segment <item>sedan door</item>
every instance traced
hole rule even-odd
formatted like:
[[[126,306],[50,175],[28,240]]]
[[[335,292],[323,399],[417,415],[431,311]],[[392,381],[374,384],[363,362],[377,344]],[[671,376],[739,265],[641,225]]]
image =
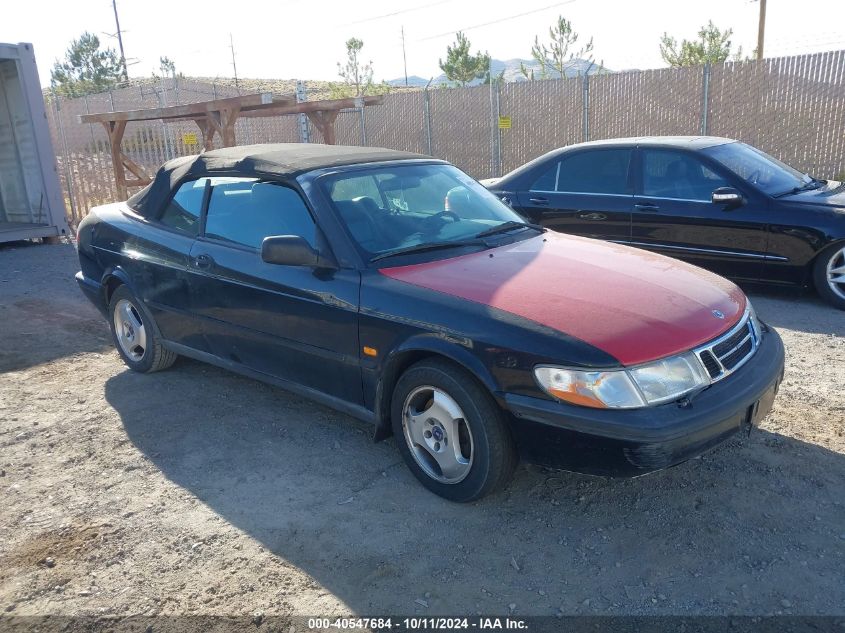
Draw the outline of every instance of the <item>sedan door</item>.
[[[690,151],[662,148],[641,147],[639,151],[640,176],[633,208],[631,244],[686,261],[725,276],[741,280],[756,280],[760,278],[766,255],[765,203],[752,194],[746,196],[744,204],[732,207],[711,202],[713,191],[721,187],[736,187],[736,180]]]
[[[162,335],[166,340],[202,351],[206,349],[201,324],[191,311],[189,286],[190,278],[190,251],[199,232],[202,207],[208,179],[201,178],[182,183],[158,215],[143,224],[123,219],[116,227],[127,226],[133,229],[113,241],[110,235],[103,233],[97,236],[111,248],[120,247],[120,267],[127,272],[134,290],[151,312]],[[102,225],[105,231],[117,230]]]
[[[357,404],[362,401],[358,348],[358,310],[360,272],[348,269],[329,270],[265,263],[260,256],[260,246],[265,237],[277,235],[297,235],[316,247],[320,232],[303,199],[295,189],[279,183],[261,182],[254,179],[230,179],[212,188],[203,231],[191,250],[194,310],[204,319],[204,329],[212,354],[226,361]]]
[[[630,172],[632,149],[615,147],[582,150],[560,154],[537,170],[527,190],[517,193],[518,210],[531,221],[558,232],[616,241],[627,241],[630,237],[631,210],[633,202],[633,185]]]

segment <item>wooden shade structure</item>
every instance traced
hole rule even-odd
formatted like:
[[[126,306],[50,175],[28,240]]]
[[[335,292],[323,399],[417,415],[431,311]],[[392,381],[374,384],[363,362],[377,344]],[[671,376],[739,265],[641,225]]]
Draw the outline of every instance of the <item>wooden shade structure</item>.
[[[334,124],[340,110],[382,104],[383,96],[370,96],[340,99],[300,102],[291,96],[275,96],[270,93],[259,93],[182,105],[126,111],[109,112],[79,115],[79,123],[99,123],[103,125],[108,136],[117,192],[122,199],[128,196],[127,187],[146,186],[151,180],[141,167],[122,152],[121,145],[127,122],[159,120],[167,121],[194,120],[200,129],[204,150],[212,149],[215,134],[219,134],[223,147],[236,146],[235,124],[239,117],[262,117],[304,113],[321,133],[326,144],[336,144]],[[127,171],[135,178],[127,180]]]

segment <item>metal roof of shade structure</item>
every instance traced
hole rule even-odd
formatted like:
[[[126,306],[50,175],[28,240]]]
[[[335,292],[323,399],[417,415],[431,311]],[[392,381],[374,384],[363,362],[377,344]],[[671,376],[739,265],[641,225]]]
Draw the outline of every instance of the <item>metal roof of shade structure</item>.
[[[121,143],[128,122],[157,120],[170,121],[191,120],[195,121],[202,135],[202,143],[205,150],[212,150],[214,137],[218,133],[224,147],[236,146],[235,125],[238,118],[276,116],[287,114],[305,114],[320,132],[326,144],[335,145],[334,123],[340,110],[383,104],[383,96],[379,95],[339,99],[298,102],[294,96],[281,96],[268,93],[257,93],[195,103],[137,110],[94,113],[79,116],[79,123],[101,123],[107,132],[118,195],[125,199],[127,195],[127,187],[144,186],[150,183],[151,179],[138,164],[122,152]],[[135,179],[127,179],[127,170]]]

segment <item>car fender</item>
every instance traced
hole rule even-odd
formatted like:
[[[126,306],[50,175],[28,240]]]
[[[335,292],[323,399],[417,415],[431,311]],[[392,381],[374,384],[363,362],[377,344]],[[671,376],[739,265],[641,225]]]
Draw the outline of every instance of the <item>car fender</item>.
[[[379,441],[388,437],[392,434],[390,407],[394,385],[403,371],[410,365],[427,356],[438,356],[448,359],[469,373],[481,383],[500,404],[504,402],[498,383],[482,362],[471,350],[472,342],[440,333],[420,333],[407,338],[391,350],[379,366],[374,405],[375,429],[374,440]]]
[[[121,284],[128,286],[131,291],[137,296],[136,290],[128,273],[118,265],[106,268],[100,280],[103,296],[103,300],[107,308],[109,304],[109,285],[114,279],[119,280]]]

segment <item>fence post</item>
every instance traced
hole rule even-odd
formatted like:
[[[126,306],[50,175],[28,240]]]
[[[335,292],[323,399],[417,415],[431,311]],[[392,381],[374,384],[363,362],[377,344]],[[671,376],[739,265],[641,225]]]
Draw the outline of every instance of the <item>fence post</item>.
[[[303,113],[297,114],[300,139],[300,142],[305,143],[310,143],[310,133],[307,116]],[[299,103],[307,101],[307,97],[305,84],[300,80],[296,80],[296,102]]]
[[[496,147],[496,133],[498,129],[498,113],[497,113],[494,93],[495,81],[490,73],[489,91],[490,111],[490,150],[491,154],[490,173],[487,177],[494,177],[498,176],[496,168],[496,158],[497,154]]]
[[[583,141],[586,142],[590,140],[589,119],[589,73],[585,73],[582,82],[582,131]]]
[[[502,130],[499,126],[499,119],[501,115],[500,101],[501,83],[497,81],[496,86],[495,100],[496,114],[496,129],[497,135],[496,152],[496,177],[502,176],[503,169],[502,162]]]
[[[355,98],[355,103],[359,110],[360,126],[361,146],[367,146],[366,125],[366,117],[365,112],[364,97],[360,96]]]
[[[424,90],[424,109],[425,127],[427,143],[427,154],[431,156],[433,155],[432,139],[431,116],[429,86],[432,81],[429,81]]]
[[[711,66],[709,62],[704,64],[703,68],[702,89],[701,124],[701,135],[705,136],[708,135],[708,124],[709,96],[710,80]]]
[[[53,87],[51,90],[55,105],[56,120],[63,156],[62,164],[65,175],[65,182],[67,189],[68,201],[70,205],[71,222],[75,227],[82,218],[78,216],[74,196],[75,198],[73,173],[70,164],[70,159],[68,146],[63,123],[63,117],[61,111],[60,97]]]

